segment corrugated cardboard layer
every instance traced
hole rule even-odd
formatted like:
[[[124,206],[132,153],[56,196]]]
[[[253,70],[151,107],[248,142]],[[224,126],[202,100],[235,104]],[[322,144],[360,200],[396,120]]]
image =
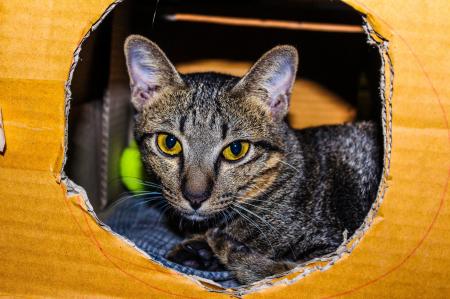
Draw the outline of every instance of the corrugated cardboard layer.
[[[130,246],[101,228],[85,209],[80,197],[67,198],[64,185],[57,182],[62,163],[64,136],[64,82],[67,78],[73,53],[82,37],[112,1],[9,1],[0,3],[0,98],[6,137],[6,151],[0,158],[0,224],[2,228],[0,235],[0,295],[87,296],[105,297],[186,298],[209,298],[226,296],[208,292],[192,281],[149,261]],[[450,295],[448,280],[450,276],[450,211],[447,192],[450,163],[448,121],[450,105],[450,87],[447,83],[450,66],[450,18],[450,3],[446,0],[427,2],[416,0],[404,1],[346,0],[366,14],[375,31],[389,39],[389,52],[394,68],[394,95],[392,99],[392,149],[389,187],[380,209],[377,220],[352,253],[325,272],[316,272],[290,285],[279,285],[245,297],[312,298],[346,296],[372,298],[386,297],[409,298],[413,297],[444,298]]]

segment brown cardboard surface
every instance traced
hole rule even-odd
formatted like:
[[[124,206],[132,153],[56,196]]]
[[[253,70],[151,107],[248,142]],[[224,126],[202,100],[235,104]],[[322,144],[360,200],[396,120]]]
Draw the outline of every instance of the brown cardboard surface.
[[[0,295],[75,297],[210,298],[227,296],[209,292],[188,278],[153,263],[129,245],[100,227],[87,209],[80,196],[67,197],[65,184],[60,182],[64,151],[65,114],[64,85],[69,73],[73,52],[84,35],[110,4],[111,0],[81,1],[27,1],[9,0],[0,3],[0,102],[6,139],[6,150],[0,157],[0,227]],[[385,297],[408,298],[414,297],[445,298],[450,296],[450,215],[448,183],[450,173],[449,136],[450,87],[447,82],[450,68],[450,4],[447,0],[419,1],[345,0],[365,14],[374,30],[388,40],[388,57],[393,61],[393,99],[388,96],[387,113],[388,144],[392,136],[392,151],[387,153],[386,162],[390,161],[389,175],[386,179],[388,188],[374,222],[350,255],[345,255],[326,271],[316,271],[295,282],[284,283],[244,296],[250,298],[294,298],[353,297],[376,298]]]
[[[0,153],[4,151],[5,145],[5,139],[3,125],[3,120],[1,112],[1,107],[0,110]]]

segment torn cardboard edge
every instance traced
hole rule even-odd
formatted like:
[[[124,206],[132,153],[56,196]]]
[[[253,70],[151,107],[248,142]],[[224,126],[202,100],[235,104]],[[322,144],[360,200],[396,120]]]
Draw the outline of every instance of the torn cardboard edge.
[[[5,135],[4,133],[4,129],[2,113],[1,106],[0,108],[0,154],[3,154],[5,149],[6,143]]]
[[[117,0],[110,4],[100,17],[89,29],[82,39],[74,52],[73,59],[65,86],[65,130],[62,166],[60,175],[62,183],[66,186],[67,198],[79,196],[83,199],[85,211],[104,229],[133,248],[147,259],[189,279],[208,291],[222,293],[240,297],[247,294],[263,290],[273,286],[290,285],[317,271],[325,271],[331,267],[337,262],[352,252],[359,243],[365,234],[375,222],[378,210],[384,198],[388,185],[392,143],[392,104],[394,71],[389,52],[389,41],[375,31],[365,15],[363,15],[363,29],[368,37],[368,43],[378,47],[381,58],[380,96],[382,103],[382,120],[384,155],[382,176],[377,193],[377,197],[363,223],[349,239],[344,231],[344,240],[334,253],[300,264],[294,269],[279,275],[272,276],[248,285],[225,289],[216,282],[196,276],[186,274],[167,267],[155,260],[129,239],[113,231],[97,217],[84,189],[69,179],[64,172],[64,168],[67,157],[68,133],[68,117],[70,109],[71,92],[70,88],[74,72],[79,60],[82,47],[91,34],[118,4],[125,0]]]

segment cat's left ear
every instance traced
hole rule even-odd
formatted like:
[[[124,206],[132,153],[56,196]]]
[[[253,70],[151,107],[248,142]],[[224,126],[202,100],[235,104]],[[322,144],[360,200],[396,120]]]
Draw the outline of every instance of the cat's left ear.
[[[142,111],[144,106],[153,102],[161,95],[168,91],[175,90],[184,86],[184,82],[175,68],[166,56],[164,52],[154,43],[145,37],[137,35],[131,35],[126,39],[124,47],[128,71],[130,79],[131,92],[131,101],[137,111]]]
[[[263,100],[264,104],[269,108],[271,114],[275,120],[283,120],[288,111],[290,96],[296,76],[298,61],[298,52],[293,46],[283,45],[274,48],[264,54],[252,67],[247,73],[236,85],[233,90],[241,93],[253,95]]]

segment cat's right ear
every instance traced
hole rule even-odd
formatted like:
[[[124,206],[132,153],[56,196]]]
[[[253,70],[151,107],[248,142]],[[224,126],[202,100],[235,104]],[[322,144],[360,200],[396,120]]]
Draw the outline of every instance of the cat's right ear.
[[[131,35],[126,40],[124,46],[127,67],[130,79],[131,95],[131,101],[137,111],[141,111],[145,105],[154,101],[160,95],[168,90],[183,87],[184,83],[178,72],[160,48],[154,43],[145,37],[137,35]]]
[[[249,95],[253,95],[260,99],[272,116],[274,120],[283,120],[288,111],[291,93],[296,77],[298,61],[298,54],[296,48],[288,45],[282,45],[274,48],[264,54],[251,68],[247,73],[233,88],[232,92],[241,93]]]

